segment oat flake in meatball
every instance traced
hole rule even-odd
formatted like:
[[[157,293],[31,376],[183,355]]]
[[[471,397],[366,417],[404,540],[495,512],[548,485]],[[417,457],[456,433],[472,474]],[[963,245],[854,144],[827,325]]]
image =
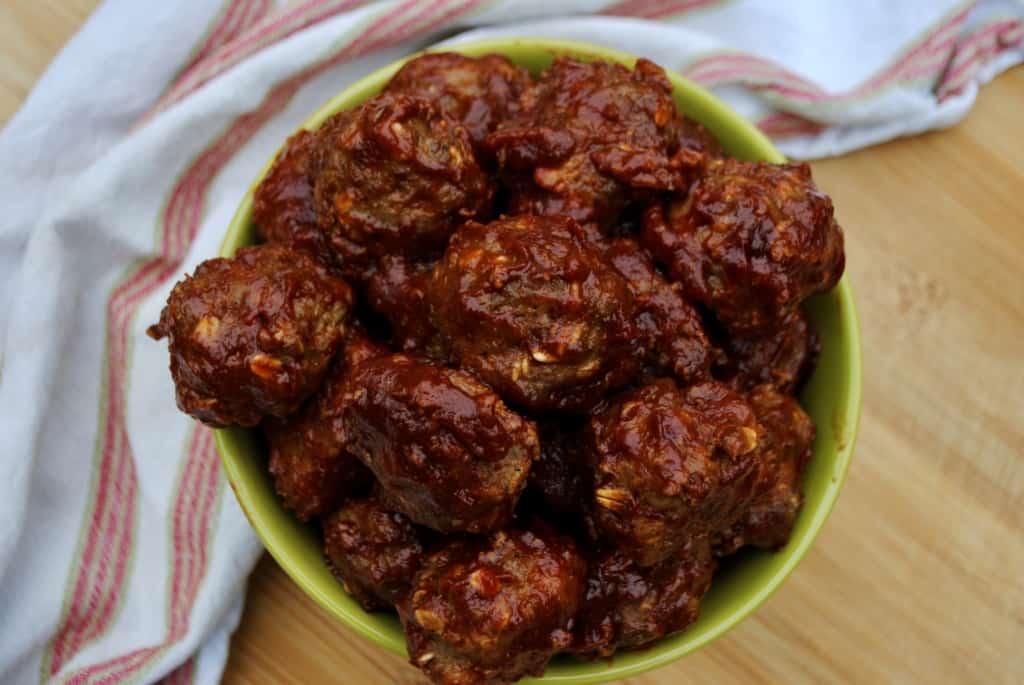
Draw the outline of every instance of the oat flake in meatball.
[[[529,469],[540,449],[534,424],[511,411],[488,387],[469,374],[398,354],[374,359],[358,365],[344,381],[342,414],[346,449],[364,462],[375,474],[382,488],[387,491],[387,501],[415,522],[442,532],[489,532],[508,523],[526,481]]]
[[[372,481],[372,474],[358,459],[343,449],[343,428],[341,422],[341,389],[344,378],[362,361],[389,353],[367,338],[361,331],[353,330],[348,337],[343,352],[339,354],[319,391],[296,413],[282,419],[269,419],[263,425],[269,448],[269,470],[274,480],[275,490],[285,505],[302,521],[332,513],[346,497],[367,488]]]
[[[692,536],[705,536],[732,523],[748,503],[757,465],[756,451],[761,430],[747,401],[720,383],[708,381],[680,390],[671,379],[663,379],[621,396],[591,419],[585,440],[585,451],[593,489],[590,502],[590,524],[595,538],[606,542],[644,567],[656,564],[674,555]]]
[[[344,335],[353,299],[351,288],[341,279],[331,276],[307,254],[274,245],[241,248],[233,259],[217,258],[206,261],[173,288],[158,323],[148,330],[150,337],[169,339],[170,365],[180,409],[212,427],[254,426],[267,416],[283,417],[295,411],[319,385]]]
[[[510,189],[510,213],[567,214],[583,224],[609,228],[630,202],[648,197],[652,191],[684,190],[704,159],[700,153],[682,146],[684,123],[671,96],[672,87],[663,70],[647,60],[639,59],[634,70],[606,62],[582,62],[568,58],[559,58],[539,76],[536,86],[524,93],[519,114],[488,137],[485,144],[496,155],[503,180]]]
[[[375,498],[352,499],[335,513],[325,519],[322,525],[326,555],[333,572],[366,610],[388,609],[406,595],[425,555],[425,533],[402,514],[386,511]]]
[[[802,474],[811,457],[816,426],[793,397],[781,394],[769,385],[761,385],[749,394],[749,401],[765,433],[758,447],[760,474],[755,484],[750,505],[738,521],[715,537],[716,554],[728,554],[747,544],[766,549],[777,549],[787,543],[803,500],[800,485]]]
[[[385,88],[385,92],[410,94],[427,99],[443,112],[462,124],[468,132],[472,144],[478,148],[487,134],[517,110],[519,97],[533,83],[529,72],[515,65],[503,55],[490,54],[474,58],[451,52],[428,53],[409,61],[392,78]]]
[[[566,217],[515,216],[486,224],[470,223],[457,230],[441,262],[435,268],[428,293],[432,317],[451,356],[514,405],[530,410],[588,411],[610,389],[626,384],[640,364],[633,299],[626,281],[588,244],[576,222]]]
[[[689,539],[682,549],[669,558],[651,567],[640,567],[628,557],[616,551],[605,551],[590,565],[585,593],[575,622],[573,651],[588,657],[609,657],[617,650],[641,647],[668,635],[682,631],[698,619],[700,603],[710,586],[715,565],[706,536]]]
[[[425,672],[434,683],[446,685],[503,685],[527,675],[541,675],[551,656],[571,645],[572,617],[576,614],[583,588],[586,567],[574,544],[539,522],[530,530],[504,529],[484,538],[454,540],[427,558],[415,581],[410,595],[398,605],[411,662]]]
[[[831,199],[815,187],[808,164],[778,164],[729,160],[714,161],[686,194],[665,204],[656,203],[647,210],[641,240],[682,287],[684,295],[709,307],[734,335],[775,328],[810,295],[829,290],[838,283],[844,268],[843,234],[834,217]]]
[[[492,190],[487,177],[475,160],[466,131],[424,99],[402,95],[382,94],[351,110],[334,115],[317,131],[311,167],[317,216],[331,248],[347,273],[355,276],[376,258],[389,253],[416,256],[442,248],[452,231],[465,220],[485,217],[490,207]]]

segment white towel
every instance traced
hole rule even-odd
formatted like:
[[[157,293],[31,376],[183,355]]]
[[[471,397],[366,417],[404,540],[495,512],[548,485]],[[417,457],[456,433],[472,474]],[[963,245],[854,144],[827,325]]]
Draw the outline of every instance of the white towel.
[[[216,682],[224,666],[229,636],[237,622],[248,576],[261,548],[223,479],[209,432],[175,410],[165,346],[144,337],[176,279],[216,252],[225,227],[253,175],[294,128],[323,101],[372,69],[440,39],[508,35],[564,37],[604,44],[649,57],[712,88],[777,140],[785,153],[809,159],[956,122],[970,108],[980,84],[1024,57],[1024,4],[1007,0],[854,0],[824,3],[813,0],[502,1],[444,0],[363,3],[351,0],[307,0],[278,8],[270,0],[170,3],[107,0],[62,52],[0,137],[0,362],[0,468],[5,484],[0,513],[0,683]]]

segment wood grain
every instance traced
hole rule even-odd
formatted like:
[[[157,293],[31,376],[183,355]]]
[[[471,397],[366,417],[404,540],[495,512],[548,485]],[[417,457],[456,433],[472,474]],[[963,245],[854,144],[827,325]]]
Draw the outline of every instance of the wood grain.
[[[15,112],[52,59],[85,20],[97,4],[97,0],[0,0],[0,125],[4,124]]]
[[[955,128],[894,142],[814,165],[817,180],[833,196],[847,236],[848,266],[860,308],[865,350],[865,403],[858,448],[843,495],[814,549],[782,588],[754,616],[713,645],[667,668],[626,681],[633,685],[668,685],[678,683],[1024,683],[1024,115],[1024,68],[1016,68],[984,88],[975,109]],[[410,666],[346,631],[306,598],[269,558],[263,558],[250,582],[247,607],[232,646],[224,681],[230,685],[423,683]],[[8,118],[52,56],[92,8],[95,0],[0,1],[0,122]]]

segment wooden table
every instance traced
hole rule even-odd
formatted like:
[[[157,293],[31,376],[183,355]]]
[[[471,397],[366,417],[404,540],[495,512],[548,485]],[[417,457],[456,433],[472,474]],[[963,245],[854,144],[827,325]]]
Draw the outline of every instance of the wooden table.
[[[814,165],[819,184],[833,195],[847,238],[848,269],[857,293],[865,350],[865,402],[857,453],[842,497],[815,547],[784,586],[754,616],[714,644],[670,667],[626,681],[634,685],[669,685],[677,683],[1024,683],[1024,68],[1016,68],[983,89],[975,109],[954,129],[898,141]],[[252,576],[246,610],[233,642],[224,682],[231,684],[348,684],[423,683],[412,668],[339,626],[293,585],[268,556]],[[95,0],[0,0],[0,122],[7,120],[49,60],[95,5]]]

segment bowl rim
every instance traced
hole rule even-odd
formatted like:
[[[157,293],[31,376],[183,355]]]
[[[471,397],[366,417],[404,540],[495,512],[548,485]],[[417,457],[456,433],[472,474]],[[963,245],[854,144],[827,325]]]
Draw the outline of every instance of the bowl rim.
[[[845,274],[832,292],[839,305],[839,328],[846,336],[846,356],[842,359],[847,392],[844,415],[835,417],[845,428],[842,443],[836,445],[832,476],[816,509],[801,511],[801,516],[811,516],[804,535],[787,543],[785,563],[765,582],[747,596],[709,631],[695,639],[668,646],[663,638],[643,651],[645,658],[618,665],[610,660],[604,670],[543,676],[543,683],[600,683],[636,675],[671,663],[724,635],[750,615],[781,586],[810,549],[832,511],[844,484],[856,445],[862,404],[862,355],[859,321],[849,277]],[[618,62],[631,67],[638,58],[626,52],[586,42],[543,38],[497,38],[439,45],[408,55],[368,74],[327,100],[302,122],[299,128],[313,130],[350,101],[361,102],[377,93],[387,80],[406,62],[426,52],[455,51],[476,57],[488,53],[543,52]],[[274,516],[253,506],[232,438],[232,429],[216,429],[214,438],[225,474],[239,504],[269,553],[287,574],[319,606],[355,632],[391,652],[405,657],[404,646],[397,650],[393,637],[364,619],[368,613],[359,608],[351,611],[331,603],[320,589],[317,581],[308,577],[303,565],[281,550],[285,536],[267,523]],[[665,69],[675,91],[684,99],[711,113],[721,128],[729,128],[745,139],[761,160],[777,163],[787,161],[766,136],[717,97],[676,72]],[[271,166],[279,147],[256,176],[239,204],[219,249],[220,256],[231,256],[251,224],[253,191]],[[580,662],[581,666],[591,666],[594,662]],[[535,682],[530,677],[519,682]]]

